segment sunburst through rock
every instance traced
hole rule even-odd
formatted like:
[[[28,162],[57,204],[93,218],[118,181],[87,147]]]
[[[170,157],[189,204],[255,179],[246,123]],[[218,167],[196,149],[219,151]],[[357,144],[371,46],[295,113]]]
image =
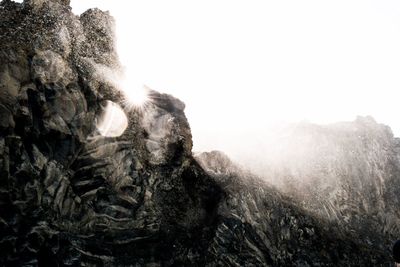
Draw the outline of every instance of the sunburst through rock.
[[[138,84],[130,78],[124,78],[121,84],[121,88],[125,98],[124,103],[123,101],[124,106],[130,109],[133,109],[141,111],[141,110],[145,109],[146,105],[148,104],[150,100],[149,95],[150,90],[147,86]],[[130,77],[130,75],[127,76]]]

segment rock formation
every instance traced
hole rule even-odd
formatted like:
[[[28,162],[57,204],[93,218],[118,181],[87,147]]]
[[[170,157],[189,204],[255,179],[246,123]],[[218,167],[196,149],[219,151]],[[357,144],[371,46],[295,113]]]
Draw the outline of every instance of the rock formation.
[[[286,135],[282,135],[275,140],[279,146],[276,152],[269,152],[268,161],[263,172],[265,178],[286,194],[291,196],[304,208],[318,216],[340,224],[344,228],[354,231],[362,232],[366,242],[373,242],[390,245],[400,235],[400,214],[398,209],[400,198],[400,160],[399,139],[394,137],[389,127],[377,123],[372,117],[359,117],[353,122],[343,122],[322,126],[309,123],[302,123],[288,127],[285,131]]]
[[[109,76],[121,71],[114,43],[114,21],[107,12],[91,9],[79,16],[72,14],[69,1],[53,0],[47,1],[27,0],[20,4],[7,0],[0,2],[0,262],[2,266],[382,266],[391,262],[390,253],[381,243],[365,243],[360,232],[348,230],[301,207],[258,178],[250,174],[243,175],[237,168],[227,171],[205,172],[206,160],[201,161],[203,167],[193,158],[190,128],[184,113],[185,105],[175,97],[151,91],[145,110],[140,111],[124,106],[124,96]],[[97,126],[108,102],[120,106],[127,118],[127,128],[121,136],[103,136]]]

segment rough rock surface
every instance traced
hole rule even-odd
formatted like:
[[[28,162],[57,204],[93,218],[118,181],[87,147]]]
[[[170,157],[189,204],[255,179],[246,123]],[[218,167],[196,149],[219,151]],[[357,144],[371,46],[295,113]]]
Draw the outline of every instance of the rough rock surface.
[[[323,126],[307,123],[302,123],[292,126],[285,130],[287,135],[279,137],[276,141],[279,145],[278,151],[271,153],[268,166],[263,172],[268,180],[286,194],[291,196],[304,208],[316,215],[337,223],[350,231],[360,232],[365,242],[390,246],[400,235],[400,213],[398,208],[400,203],[400,140],[394,137],[389,127],[377,123],[372,117],[358,117],[355,121],[337,123]]]
[[[375,243],[365,243],[359,238],[361,233],[348,231],[301,208],[269,186],[250,174],[243,175],[237,171],[224,172],[220,170],[207,174],[191,155],[192,140],[189,125],[184,114],[184,104],[171,96],[151,91],[150,102],[142,112],[124,106],[123,96],[106,74],[121,71],[114,45],[113,20],[108,14],[97,9],[89,10],[78,17],[71,12],[69,1],[57,0],[46,1],[28,0],[21,4],[3,0],[0,4],[0,262],[0,266],[361,266],[383,266],[391,261],[389,252]],[[129,123],[125,133],[118,137],[101,137],[96,125],[108,100],[123,107]]]

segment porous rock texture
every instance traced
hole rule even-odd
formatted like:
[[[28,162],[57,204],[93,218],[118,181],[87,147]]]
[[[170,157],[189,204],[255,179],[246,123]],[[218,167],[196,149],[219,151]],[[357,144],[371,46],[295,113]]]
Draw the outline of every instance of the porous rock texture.
[[[125,106],[123,96],[106,74],[121,72],[114,44],[114,21],[107,12],[91,9],[79,16],[72,14],[69,1],[53,0],[26,0],[22,5],[8,0],[2,0],[0,7],[0,266],[384,266],[391,261],[389,252],[375,243],[363,243],[358,232],[349,232],[331,222],[312,215],[254,176],[237,172],[216,171],[207,173],[191,154],[192,143],[190,129],[184,113],[184,104],[171,96],[150,91],[150,101],[143,110],[131,109]],[[130,123],[124,134],[118,137],[101,136],[96,126],[108,100],[123,107]]]

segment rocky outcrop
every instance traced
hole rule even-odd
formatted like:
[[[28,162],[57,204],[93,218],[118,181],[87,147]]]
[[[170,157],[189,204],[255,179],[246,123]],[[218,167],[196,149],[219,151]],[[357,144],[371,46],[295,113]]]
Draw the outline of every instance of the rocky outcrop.
[[[398,193],[400,189],[400,168],[399,139],[394,137],[389,127],[377,123],[372,117],[358,117],[355,121],[338,123],[323,126],[307,123],[302,123],[288,127],[285,131],[286,135],[282,135],[276,138],[276,143],[280,145],[277,150],[265,152],[270,156],[263,172],[267,181],[275,185],[286,194],[291,196],[304,208],[318,216],[340,224],[344,228],[353,231],[362,232],[366,242],[372,242],[390,245],[400,235],[400,214],[398,208],[400,198]]]
[[[0,10],[1,58],[1,116],[0,154],[1,184],[1,214],[1,265],[39,265],[43,266],[64,265],[125,265],[168,261],[175,258],[178,263],[180,250],[204,246],[201,236],[207,236],[208,230],[201,230],[214,221],[216,204],[219,198],[219,187],[205,175],[202,179],[192,180],[203,173],[190,157],[192,144],[189,126],[183,112],[184,104],[171,96],[151,92],[145,115],[134,110],[124,109],[130,123],[122,136],[108,137],[100,135],[96,125],[104,110],[104,103],[111,102],[124,107],[124,98],[105,74],[119,71],[119,65],[113,42],[113,19],[106,13],[99,10],[90,10],[78,17],[72,14],[66,2],[53,1],[29,1],[19,4],[9,1],[2,1]],[[198,242],[187,245],[190,234],[200,237]]]
[[[390,261],[389,255],[377,244],[366,244],[357,240],[358,235],[344,230],[329,222],[313,216],[255,177],[242,177],[237,170],[207,174],[191,155],[192,142],[189,125],[184,114],[184,104],[171,96],[151,91],[144,110],[132,109],[125,105],[124,95],[114,83],[120,68],[114,44],[113,20],[108,13],[95,9],[89,10],[78,17],[72,13],[67,1],[26,1],[22,4],[4,0],[0,6],[0,265],[10,266],[277,266],[384,265]],[[107,111],[107,102],[118,106],[126,116],[126,128],[122,135],[104,133],[98,123]]]

